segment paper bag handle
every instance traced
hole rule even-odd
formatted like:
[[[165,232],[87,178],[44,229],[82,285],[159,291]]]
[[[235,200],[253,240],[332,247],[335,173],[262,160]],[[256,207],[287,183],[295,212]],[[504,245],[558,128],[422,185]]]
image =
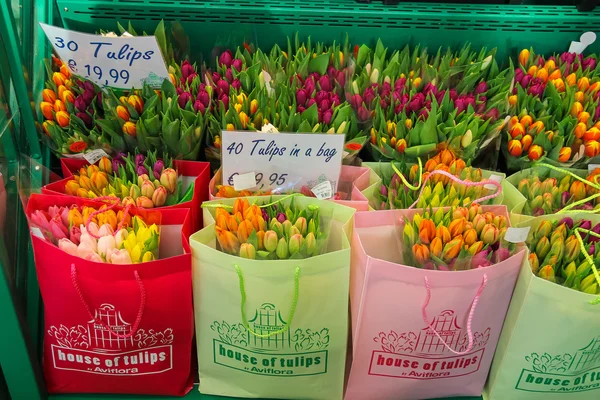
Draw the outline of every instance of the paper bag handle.
[[[241,298],[241,310],[242,322],[247,331],[253,335],[260,338],[267,338],[284,332],[288,330],[294,316],[298,300],[299,292],[299,280],[300,268],[296,266],[294,277],[294,296],[288,318],[285,324],[279,330],[264,334],[260,334],[255,332],[250,328],[245,311],[246,299],[246,295],[243,274],[239,266],[235,264],[235,268],[238,275]]]
[[[71,277],[73,285],[78,294],[83,305],[90,319],[110,332],[114,337],[125,339],[132,337],[137,331],[142,318],[145,307],[146,297],[145,288],[137,270],[133,272],[139,288],[141,300],[140,301],[140,305],[137,316],[130,333],[126,334],[120,334],[112,330],[112,328],[104,323],[101,319],[97,318],[93,315],[80,287],[77,276],[77,272],[75,264],[71,264]]]
[[[114,197],[108,196],[104,196],[102,197],[96,198],[93,200],[102,201],[109,201],[107,200],[113,201],[117,200],[117,202],[112,204],[104,209],[98,210],[93,212],[88,218],[85,225],[86,230],[89,235],[98,240],[100,237],[91,232],[89,228],[90,224],[95,216],[105,212],[113,209],[119,205],[118,199]],[[125,219],[124,217],[118,225],[117,228],[113,233],[113,237],[122,229],[124,224]],[[130,203],[124,208],[124,214],[127,215],[129,214],[131,207]]]
[[[432,326],[427,316],[426,309],[429,303],[431,295],[431,292],[429,280],[427,276],[425,278],[425,284],[427,292],[426,298],[422,307],[422,313],[423,319],[429,330],[431,330],[448,350],[457,355],[463,355],[471,351],[474,344],[474,340],[471,325],[472,327],[472,319],[480,297],[487,284],[488,277],[486,273],[483,276],[482,282],[473,300],[469,314],[467,324],[467,329],[469,344],[468,348],[463,352],[458,352],[451,348],[435,329]]]
[[[468,187],[475,186],[484,186],[490,184],[496,186],[497,190],[491,194],[472,201],[471,203],[480,203],[487,200],[492,199],[500,195],[502,191],[502,186],[500,183],[490,179],[483,180],[478,182],[466,181],[460,179],[452,174],[442,170],[435,170],[430,172],[424,182],[417,198],[415,201],[408,209],[411,209],[417,205],[421,197],[423,191],[426,186],[427,181],[435,174],[441,174],[458,183],[464,185]]]

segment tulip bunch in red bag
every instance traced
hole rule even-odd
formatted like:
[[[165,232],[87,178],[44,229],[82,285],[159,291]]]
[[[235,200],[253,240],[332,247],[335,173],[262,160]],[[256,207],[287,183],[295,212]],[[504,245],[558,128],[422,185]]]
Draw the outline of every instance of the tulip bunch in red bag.
[[[483,207],[478,204],[474,204],[468,207],[454,207],[446,211],[442,208],[426,210],[421,214],[415,214],[412,220],[404,218],[403,241],[406,261],[410,261],[410,265],[421,268],[448,271],[465,270],[486,267],[505,260],[512,254],[515,248],[514,244],[509,244],[503,241],[508,225],[507,217],[490,211],[484,212]]]

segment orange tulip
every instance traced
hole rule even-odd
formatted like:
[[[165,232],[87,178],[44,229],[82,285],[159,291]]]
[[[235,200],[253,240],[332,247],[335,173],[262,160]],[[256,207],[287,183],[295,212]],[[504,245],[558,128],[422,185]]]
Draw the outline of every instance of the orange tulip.
[[[52,76],[52,78],[57,87],[65,84],[67,78],[66,76],[59,72],[54,72]]]
[[[597,141],[600,140],[600,130],[594,127],[593,127],[588,130],[585,133],[583,137],[584,142],[595,140]]]
[[[576,180],[571,185],[569,192],[573,197],[574,200],[577,201],[584,199],[586,196],[586,190],[585,185],[583,182]]]
[[[60,100],[56,100],[54,104],[54,108],[55,112],[63,111],[67,111],[67,109],[64,103]]]
[[[396,147],[396,143],[397,141],[396,137],[392,136],[390,140],[390,145],[393,149],[394,148]]]
[[[536,65],[532,65],[528,70],[528,72],[527,73],[533,78],[536,74],[538,70],[538,67]]]
[[[508,150],[509,154],[515,157],[520,157],[523,151],[523,147],[521,142],[519,140],[513,139],[508,144]]]
[[[246,129],[248,125],[249,119],[248,115],[244,112],[243,111],[239,113],[240,124],[241,123],[243,129]]]
[[[242,220],[238,226],[237,237],[241,244],[242,243],[246,243],[251,233],[255,230],[252,224],[249,220]]]
[[[412,125],[412,120],[409,118],[408,117],[405,121],[405,125],[406,129],[410,130],[411,129],[413,124]]]
[[[589,89],[587,90],[591,93],[594,93],[600,89],[600,82],[598,81],[590,85]]]
[[[582,138],[586,132],[587,130],[586,124],[584,123],[578,123],[575,128],[574,133],[577,139],[578,138]]]
[[[62,64],[60,67],[60,73],[64,75],[67,79],[68,78],[71,76],[71,73],[69,69],[66,64]]]
[[[75,196],[77,195],[77,191],[80,187],[78,183],[78,182],[73,179],[68,181],[67,182],[65,185],[65,190],[66,194],[70,195]]]
[[[559,152],[558,162],[563,162],[563,163],[568,161],[570,159],[571,155],[571,148],[569,147],[563,147]]]
[[[223,214],[220,214],[216,216],[216,226],[224,230],[228,230],[228,226],[227,221],[228,223],[228,218],[227,216]],[[234,231],[237,232],[237,231],[238,230]]]
[[[66,90],[62,92],[61,100],[65,103],[70,102],[68,103],[73,103],[75,99],[74,93],[69,90]]]
[[[116,107],[116,110],[117,116],[125,121],[129,121],[130,117],[130,115],[126,107],[120,105]]]
[[[532,145],[528,153],[528,158],[533,161],[538,160],[542,156],[544,151],[542,147],[538,145]]]
[[[543,131],[544,131],[544,123],[541,121],[536,121],[536,122],[532,124],[529,128],[530,131],[534,131],[535,133],[539,133]]]
[[[459,238],[455,238],[444,246],[443,252],[442,256],[444,261],[448,262],[456,258],[460,253],[463,247],[463,240]]]
[[[414,87],[417,88],[419,87],[422,80],[420,77],[415,78],[412,82]]]
[[[429,260],[430,256],[430,252],[427,246],[423,244],[417,244],[413,245],[412,250],[415,260],[419,265],[420,266],[424,264]]]
[[[42,93],[42,97],[44,102],[47,102],[53,104],[56,100],[57,99],[56,94],[53,90],[49,89],[44,89]]]
[[[436,233],[436,237],[440,238],[442,240],[443,244],[448,243],[452,238],[450,232],[447,227],[441,225],[437,228]]]
[[[555,64],[554,60],[549,60],[545,62],[544,68],[545,68],[549,70],[549,71],[553,71],[555,68]]]
[[[135,137],[137,132],[136,131],[136,126],[133,122],[129,121],[127,121],[123,126],[123,128],[122,129],[125,134]]]
[[[227,215],[227,222],[226,220],[227,229],[232,232],[237,232],[239,228],[239,225],[237,220],[234,216],[230,215]]]
[[[525,66],[527,63],[529,59],[530,54],[529,50],[525,49],[523,49],[520,53],[518,58],[519,60],[520,65]]]
[[[254,215],[262,215],[262,212],[261,212],[259,207],[255,204],[251,206],[244,210],[243,214],[243,218],[246,219],[250,220]]]
[[[545,133],[547,136],[549,141],[552,141],[554,135],[554,131],[548,130],[550,131],[546,131]]]
[[[578,86],[579,90],[584,91],[588,91],[586,90],[590,87],[590,83],[588,78],[584,76],[585,77],[580,78],[578,82]]]
[[[132,95],[127,98],[127,102],[136,110],[138,114],[141,114],[143,110],[144,105],[142,100],[139,96],[135,95]]]
[[[565,79],[566,83],[570,86],[571,86],[575,85],[577,81],[577,77],[576,77],[575,73],[570,73]]]
[[[532,136],[528,134],[529,135],[525,135],[521,140],[522,147],[522,151],[528,151],[531,145],[533,140]]]
[[[520,123],[525,129],[533,123],[533,119],[530,115],[526,115],[521,118]]]
[[[579,91],[575,93],[574,98],[575,100],[579,102],[583,102],[585,96],[584,93],[585,92]]]
[[[54,122],[52,121],[44,121],[42,124],[43,130],[46,135],[51,136],[49,131],[49,127],[54,125]]]
[[[581,103],[576,101],[577,102],[574,102],[571,108],[570,112],[573,117],[577,117],[582,111],[583,113],[583,107]]]
[[[509,132],[518,122],[519,124],[519,118],[516,116],[512,116],[508,124],[508,126]]]
[[[48,120],[52,120],[54,119],[54,115],[53,114],[54,108],[53,104],[46,102],[41,102],[40,104],[40,108],[44,117]]]
[[[258,245],[258,250],[265,250],[264,244],[264,240],[266,232],[264,231],[259,231],[258,233],[257,231]]]
[[[249,208],[249,203],[247,199],[245,199],[237,198],[234,202],[233,209],[233,213],[234,215],[238,213],[243,214],[246,209]]]
[[[517,138],[517,137],[522,135],[525,133],[525,129],[523,125],[520,123],[516,123],[512,128],[510,131],[512,138]]]
[[[432,220],[427,219],[423,219],[420,224],[419,229],[419,237],[422,243],[429,244],[436,234],[436,230],[435,225]]]
[[[449,166],[450,164],[455,158],[454,154],[449,150],[445,149],[440,152],[440,158],[443,165]]]
[[[560,69],[556,69],[552,71],[548,77],[549,82],[550,81],[553,81],[561,78],[562,76]]]
[[[513,106],[517,104],[518,99],[517,95],[512,95],[508,97],[509,105]]]
[[[442,252],[443,248],[443,244],[442,240],[438,237],[436,237],[431,241],[430,248],[430,254],[438,258],[441,257]]]
[[[594,157],[600,154],[600,144],[598,141],[592,140],[594,141],[589,141],[585,143],[585,153],[587,157]]]
[[[463,234],[465,244],[469,246],[470,246],[475,243],[478,239],[478,237],[477,233],[475,229],[470,229],[466,231],[465,230],[464,236]]]
[[[405,139],[398,139],[395,147],[397,151],[402,154],[405,150],[407,146],[407,143]]]
[[[451,221],[448,229],[452,237],[453,238],[454,238],[459,235],[461,235],[464,231],[467,220],[463,218],[462,218]]]
[[[558,78],[551,81],[559,93],[564,92],[566,88],[565,87],[564,81],[562,79]]]
[[[584,123],[586,125],[590,117],[590,115],[588,112],[584,111],[580,113],[578,117],[578,121]]]
[[[64,128],[70,125],[70,118],[69,114],[65,111],[60,111],[56,113],[56,122],[62,127]]]
[[[254,228],[257,232],[260,231],[266,231],[267,229],[267,225],[264,219],[261,214],[256,214],[252,216],[251,221],[252,224]]]
[[[544,82],[547,82],[549,74],[548,75],[548,70],[544,68],[542,68],[537,71],[536,77],[540,79]]]
[[[221,246],[222,246],[223,250],[231,254],[237,254],[239,250],[240,244],[238,238],[231,232],[224,230],[217,226],[215,229],[217,237]]]

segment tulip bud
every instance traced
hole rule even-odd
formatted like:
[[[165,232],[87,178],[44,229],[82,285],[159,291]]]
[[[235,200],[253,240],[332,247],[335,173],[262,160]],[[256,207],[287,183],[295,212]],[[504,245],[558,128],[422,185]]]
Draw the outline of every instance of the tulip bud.
[[[422,266],[429,260],[430,256],[430,252],[427,246],[423,244],[415,244],[412,248],[412,252],[416,262],[418,265],[416,266]]]
[[[546,256],[550,250],[551,246],[551,245],[547,237],[541,237],[538,241],[538,242],[535,248],[535,252],[538,257],[538,259],[545,259]]]
[[[279,259],[287,259],[289,255],[288,249],[288,245],[285,239],[281,238],[278,243],[277,246],[276,250],[276,254]]]
[[[412,224],[410,223],[405,223],[404,225],[403,234],[404,240],[407,244],[411,244],[415,242],[416,241],[415,232]]]
[[[439,237],[436,237],[431,241],[430,245],[430,249],[431,255],[436,256],[434,257],[440,258],[442,254],[443,246],[442,238],[441,240]]]
[[[469,246],[468,250],[469,254],[470,254],[473,256],[481,252],[483,248],[484,245],[482,241],[478,241]]]
[[[536,229],[534,230],[533,235],[534,241],[536,241],[543,237],[549,236],[552,232],[553,230],[553,226],[551,222],[547,220],[542,220]]]
[[[586,191],[585,184],[579,180],[575,180],[571,185],[569,192],[573,197],[574,202],[575,201],[583,200],[586,196]]]
[[[250,259],[255,259],[256,257],[256,250],[252,244],[248,243],[242,243],[240,247],[239,256],[243,258]]]
[[[540,269],[537,275],[539,277],[543,279],[547,280],[551,282],[555,282],[556,281],[553,267],[550,265],[546,265]]]
[[[536,254],[532,252],[532,253],[529,254],[528,260],[533,274],[537,274],[539,269],[539,260]]]
[[[297,228],[301,235],[305,236],[307,233],[307,225],[306,218],[302,217],[299,217],[294,225]]]
[[[263,240],[264,242],[264,246],[266,251],[271,252],[275,251],[277,249],[278,241],[278,236],[276,232],[272,230],[270,230],[265,232],[265,235]]]
[[[452,237],[450,232],[448,228],[442,225],[441,225],[437,228],[436,233],[436,237],[438,237],[442,239],[442,243],[445,244],[452,240]]]
[[[140,208],[152,208],[155,206],[154,205],[151,199],[145,196],[142,195],[136,198],[136,206]]]
[[[566,263],[576,260],[579,256],[581,251],[579,242],[576,237],[572,235],[564,243],[564,257],[563,261]],[[562,239],[560,239],[555,241],[560,243]],[[554,247],[554,242],[553,245]]]
[[[518,58],[520,65],[525,67],[529,59],[530,54],[529,50],[526,49],[522,49],[520,53]]]
[[[436,229],[433,221],[428,219],[423,219],[419,226],[419,238],[423,244],[429,244],[436,234]]]
[[[478,238],[478,237],[477,233],[475,229],[468,229],[463,235],[464,241],[466,245],[470,246],[476,242]]]
[[[563,273],[563,277],[567,279],[576,274],[576,266],[575,262],[571,262],[564,268]]]
[[[130,120],[130,115],[127,108],[121,105],[120,105],[116,107],[116,113],[118,117],[122,119],[126,122]]]
[[[158,186],[154,191],[152,195],[152,203],[153,203],[155,207],[159,207],[163,206],[166,202],[167,197],[167,193],[166,189],[162,186]]]
[[[455,238],[445,245],[442,253],[442,257],[444,261],[449,262],[456,258],[459,254],[464,245],[463,240],[459,238]]]
[[[318,254],[317,241],[315,236],[313,232],[309,232],[305,239],[306,246],[308,255],[313,256]]]
[[[150,180],[147,180],[142,183],[141,188],[141,193],[142,195],[147,197],[148,198],[152,198],[155,190],[154,186]]]
[[[174,169],[170,168],[165,168],[161,174],[160,179],[161,183],[169,193],[173,193],[177,186],[177,173]]]
[[[464,233],[466,223],[466,219],[462,218],[458,218],[460,219],[456,219],[451,222],[448,228],[450,233],[453,238]]]
[[[486,244],[493,244],[497,241],[499,236],[499,232],[498,228],[494,225],[490,223],[487,223],[483,228],[481,232],[481,240]]]
[[[136,137],[137,132],[135,123],[134,123],[130,121],[126,121],[122,128],[123,133],[133,137]]]
[[[295,234],[290,237],[288,246],[290,256],[293,256],[294,254],[299,252],[303,244],[304,240],[301,234]]]

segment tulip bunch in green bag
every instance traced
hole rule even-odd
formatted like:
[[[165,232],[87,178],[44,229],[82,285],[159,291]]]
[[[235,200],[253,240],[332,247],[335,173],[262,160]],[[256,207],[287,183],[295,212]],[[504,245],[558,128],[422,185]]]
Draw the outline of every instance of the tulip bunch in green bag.
[[[321,254],[325,250],[326,235],[322,227],[319,208],[314,206],[304,210],[300,210],[292,205],[285,210],[281,209],[277,203],[271,203],[259,207],[256,203],[251,205],[246,198],[236,198],[231,209],[220,206],[216,208],[216,235],[222,250],[227,253],[250,259],[274,260],[279,259],[303,259]]]
[[[527,240],[527,244],[530,250],[529,261],[533,274],[543,279],[589,294],[600,294],[600,275],[597,274],[600,267],[600,221],[593,228],[591,219],[582,219],[576,223],[571,217],[566,217],[560,220],[553,221],[548,218],[541,219],[531,231]]]

